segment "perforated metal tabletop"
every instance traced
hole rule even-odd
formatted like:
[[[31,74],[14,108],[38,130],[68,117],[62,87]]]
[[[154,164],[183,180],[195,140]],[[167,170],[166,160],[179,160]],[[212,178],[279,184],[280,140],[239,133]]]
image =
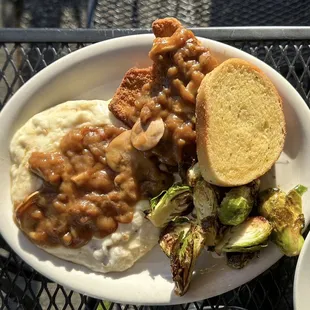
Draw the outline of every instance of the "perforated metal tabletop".
[[[40,70],[59,58],[84,46],[98,41],[128,34],[150,32],[142,29],[129,30],[71,30],[41,29],[23,30],[12,29],[8,30],[0,30],[0,109],[5,105],[17,89]],[[247,52],[266,62],[282,74],[297,90],[309,106],[310,102],[310,73],[309,69],[310,55],[310,28],[224,28],[194,29],[197,35],[218,40],[234,46]],[[11,250],[4,240],[0,236],[0,309],[110,309],[137,309],[150,308],[154,309],[158,307],[133,306],[117,304],[96,300],[69,290],[50,281],[28,266],[15,254]],[[284,310],[293,308],[292,294],[293,279],[297,258],[289,258],[285,257],[257,278],[234,290],[216,297],[190,304],[173,306],[174,309],[246,309],[251,310],[261,309],[265,310],[274,309]]]

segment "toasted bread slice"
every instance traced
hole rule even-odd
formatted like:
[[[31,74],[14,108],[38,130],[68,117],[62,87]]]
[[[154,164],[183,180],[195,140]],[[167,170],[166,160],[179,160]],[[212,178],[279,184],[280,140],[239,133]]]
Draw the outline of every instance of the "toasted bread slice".
[[[229,59],[220,65],[205,77],[198,91],[196,111],[197,122],[196,126],[197,134],[197,151],[199,164],[203,176],[206,181],[221,186],[236,186],[245,184],[263,175],[269,170],[279,157],[283,148],[285,139],[285,120],[280,96],[272,83],[263,72],[251,64],[241,59]]]
[[[109,105],[109,109],[115,116],[131,128],[139,116],[140,115],[136,115],[135,102],[137,97],[141,92],[144,85],[154,80],[153,74],[153,70],[152,66],[147,68],[132,68],[127,71],[121,83],[113,97]]]

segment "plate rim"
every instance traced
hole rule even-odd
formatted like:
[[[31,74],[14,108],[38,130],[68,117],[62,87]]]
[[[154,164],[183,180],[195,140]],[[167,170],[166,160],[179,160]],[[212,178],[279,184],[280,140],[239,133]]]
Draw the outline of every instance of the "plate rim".
[[[310,257],[310,233],[308,233],[302,249],[300,254],[299,255],[297,263],[295,269],[294,281],[293,288],[293,301],[294,309],[297,310],[305,310],[307,309],[301,307],[300,303],[301,303],[300,299],[297,297],[300,297],[299,292],[300,280],[302,277],[302,271],[303,267],[307,262],[307,256]]]

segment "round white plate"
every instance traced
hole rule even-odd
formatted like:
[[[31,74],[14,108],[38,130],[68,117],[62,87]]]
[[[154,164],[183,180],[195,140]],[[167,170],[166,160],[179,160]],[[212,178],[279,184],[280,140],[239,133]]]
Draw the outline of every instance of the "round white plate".
[[[133,66],[144,67],[150,64],[148,53],[152,45],[153,35],[138,35],[105,41],[79,50],[57,61],[37,74],[19,90],[5,107],[0,115],[0,186],[1,190],[0,207],[0,227],[2,235],[16,253],[30,265],[48,278],[76,291],[95,297],[124,303],[143,304],[178,304],[211,297],[228,291],[252,279],[274,264],[282,255],[273,244],[261,253],[261,257],[252,261],[247,267],[241,270],[233,270],[226,266],[226,259],[213,257],[210,253],[203,253],[199,259],[189,292],[182,298],[175,296],[170,272],[169,261],[157,246],[127,272],[104,275],[96,273],[78,265],[58,259],[33,245],[16,227],[12,219],[12,204],[10,198],[10,168],[9,145],[13,133],[33,115],[66,100],[81,99],[107,99],[111,98],[126,71]],[[235,57],[244,58],[262,69],[271,79],[279,91],[283,99],[287,126],[287,138],[283,154],[275,166],[264,179],[264,186],[277,185],[287,190],[299,183],[310,186],[310,113],[305,103],[291,85],[273,69],[250,55],[224,44],[205,39],[201,39],[219,60]],[[309,191],[304,197],[305,215],[308,224],[310,218]]]
[[[309,233],[307,237],[299,257],[296,268],[295,272],[294,283],[294,310],[309,310],[310,279],[310,235]]]

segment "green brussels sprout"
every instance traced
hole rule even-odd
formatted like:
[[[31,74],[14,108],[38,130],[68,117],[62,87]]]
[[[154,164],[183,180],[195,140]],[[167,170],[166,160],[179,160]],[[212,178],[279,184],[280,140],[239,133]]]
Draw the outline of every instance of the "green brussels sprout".
[[[204,247],[205,239],[204,234],[199,225],[192,225],[190,229],[187,233],[182,232],[172,248],[170,260],[173,279],[175,283],[175,293],[180,296],[184,295],[188,289],[191,281],[192,275],[197,259]]]
[[[255,217],[250,217],[242,223],[236,226],[232,226],[228,228],[225,232],[223,237],[215,247],[215,251],[219,254],[223,252],[254,252],[259,250],[267,246],[268,238],[272,231],[272,226],[265,218],[261,216]]]
[[[215,187],[214,187],[201,178],[201,179],[197,180],[195,186],[193,190],[193,201],[196,212],[197,219],[200,224],[201,220],[209,216],[215,216],[217,211],[218,205],[218,195],[216,191]]]
[[[248,184],[238,187],[232,188],[225,196],[221,203],[220,207],[218,211],[218,215],[220,222],[224,225],[231,225],[235,226],[243,222],[249,215],[253,207],[259,188],[260,183],[258,179]]]
[[[180,217],[175,220],[169,223],[167,227],[162,232],[159,240],[159,244],[164,253],[170,258],[172,249],[174,245],[182,233],[185,236],[190,229],[192,224],[191,223],[188,218],[184,217]]]
[[[192,205],[192,197],[191,188],[188,186],[175,184],[166,191],[164,191],[157,196],[151,199],[150,203],[151,205],[151,211],[147,214],[147,218],[152,222],[155,227],[163,228],[171,221],[178,216],[185,213],[188,208]]]
[[[286,195],[284,192],[279,189],[269,189],[261,193],[259,206],[258,210],[260,214],[268,219],[273,226],[273,231],[271,235],[272,240],[281,250],[286,256],[295,256],[299,254],[305,240],[301,234],[305,224],[304,216],[302,212],[302,196],[308,189],[302,185],[298,185]]]
[[[219,195],[217,188],[207,183],[204,179],[200,178],[200,179],[196,181],[193,191],[193,200],[197,221],[198,225],[200,225],[205,235],[205,246],[214,246],[216,241],[219,225],[217,218],[218,199]]]
[[[159,240],[159,244],[164,253],[170,258],[171,271],[175,285],[175,293],[181,296],[185,294],[188,289],[192,276],[196,261],[204,246],[205,242],[205,236],[200,226],[195,224],[194,222],[185,217],[179,217],[170,223],[164,230]]]
[[[205,240],[205,246],[206,246],[210,247],[215,246],[217,239],[219,235],[219,229],[220,229],[218,220],[217,220],[216,216],[208,216],[201,221],[200,225],[202,230],[204,234]]]
[[[226,253],[227,261],[227,265],[232,268],[235,269],[241,269],[245,267],[254,257],[258,255],[259,252],[249,252],[239,253],[233,252],[229,253],[230,252]]]

